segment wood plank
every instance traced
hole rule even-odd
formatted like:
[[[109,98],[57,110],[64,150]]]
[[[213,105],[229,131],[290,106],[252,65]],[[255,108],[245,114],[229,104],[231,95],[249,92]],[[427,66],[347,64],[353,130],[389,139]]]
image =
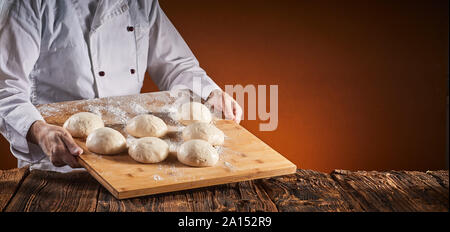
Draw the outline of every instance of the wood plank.
[[[361,171],[353,172],[342,170],[334,170],[331,175],[344,189],[356,199],[360,199],[360,204],[365,211],[448,211],[448,189],[443,188],[433,177],[422,172],[400,171],[381,172],[371,171]]]
[[[194,202],[194,211],[207,212],[276,212],[277,210],[276,206],[268,196],[265,190],[255,184],[255,181],[245,181],[243,182],[226,184],[224,185],[220,185],[188,191],[187,190],[187,195],[191,195],[190,199]]]
[[[20,185],[29,173],[29,168],[27,167],[29,166],[18,169],[2,170],[0,170],[0,212],[2,212],[15,194]]]
[[[426,173],[434,177],[438,183],[440,183],[443,187],[448,189],[449,187],[449,171],[447,170],[441,170],[439,171],[427,171]]]
[[[19,188],[14,197],[8,205],[5,211],[10,212],[88,212],[95,211],[97,200],[98,191],[100,186],[87,172],[81,171],[77,171],[69,173],[61,173],[37,170],[32,170]]]
[[[336,212],[361,211],[358,201],[348,194],[327,174],[309,170],[297,170],[296,174],[260,180],[256,181],[257,185],[261,186],[276,205],[279,212]]]
[[[238,183],[241,198],[239,204],[239,211],[248,212],[277,212],[278,210],[276,205],[271,199],[265,190],[261,185],[258,185],[256,180],[252,180],[254,181],[250,181],[242,182]]]
[[[444,187],[448,180],[448,171],[430,171],[426,173],[411,171],[374,172],[335,170],[331,176],[323,173],[305,170],[299,170],[294,175],[228,184],[122,200],[117,200],[105,189],[100,186],[85,172],[77,172],[65,174],[35,170],[28,174],[27,168],[4,171],[0,171],[0,196],[8,201],[5,211],[71,211],[128,212],[174,212],[178,211],[197,212],[240,211],[246,212],[263,211],[403,211],[448,211],[448,188]],[[23,183],[19,185],[21,179]]]
[[[126,152],[111,156],[102,156],[88,151],[83,140],[76,139],[77,143],[83,148],[84,153],[79,156],[80,162],[92,176],[117,198],[122,199],[161,193],[236,182],[294,173],[296,169],[295,165],[244,128],[233,121],[214,119],[216,126],[224,132],[226,136],[225,145],[217,147],[221,157],[217,166],[200,168],[183,165],[178,161],[174,152],[163,162],[156,164],[144,164],[134,161]],[[189,100],[192,96],[188,91],[168,92],[167,91],[128,96],[123,96],[77,101],[55,103],[37,106],[46,121],[56,125],[62,125],[71,114],[81,111],[88,111],[101,114],[106,126],[119,130],[128,140],[133,139],[124,129],[127,120],[137,115],[150,113],[160,117],[169,125],[170,133],[162,138],[168,142],[173,151],[183,142],[179,132],[185,127],[176,121],[172,111],[176,112],[181,104]]]
[[[106,189],[102,188],[100,192],[97,207],[97,212],[190,212],[222,212],[226,211],[231,212],[241,211],[246,212],[264,211],[265,212],[276,211],[276,207],[264,191],[258,187],[250,180],[245,182],[235,183],[174,192],[134,198],[119,200],[113,197]]]
[[[104,188],[101,188],[100,192],[96,211],[99,212],[184,212],[193,212],[192,207],[187,199],[185,194],[181,192],[154,195],[120,200],[115,198],[111,193]]]

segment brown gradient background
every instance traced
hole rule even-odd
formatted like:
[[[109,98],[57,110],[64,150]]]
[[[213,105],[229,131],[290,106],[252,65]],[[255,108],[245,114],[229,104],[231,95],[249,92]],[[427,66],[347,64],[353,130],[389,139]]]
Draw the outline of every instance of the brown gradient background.
[[[328,172],[334,169],[365,170],[429,170],[446,168],[446,113],[448,89],[448,1],[316,1],[188,0],[160,0],[161,6],[187,42],[199,60],[201,65],[222,88],[227,84],[279,85],[279,124],[276,131],[262,133],[258,129],[259,121],[242,121],[243,126],[302,168]],[[10,155],[7,142],[2,138],[1,146],[0,169],[16,167],[16,160]],[[148,78],[142,92],[157,91],[154,85]]]

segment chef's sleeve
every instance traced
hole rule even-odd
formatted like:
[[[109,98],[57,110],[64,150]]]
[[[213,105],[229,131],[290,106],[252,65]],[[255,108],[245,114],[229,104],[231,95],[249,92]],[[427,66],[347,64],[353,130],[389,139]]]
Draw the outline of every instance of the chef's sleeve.
[[[40,113],[31,102],[30,98],[31,86],[29,76],[39,56],[40,38],[40,32],[41,28],[39,8],[40,1],[25,1],[15,1],[8,10],[2,9],[2,25],[0,28],[0,132],[10,143],[12,149],[20,152],[25,157],[16,157],[31,162],[41,159],[42,154],[29,154],[30,146],[38,146],[27,142],[26,136],[31,125],[37,120],[44,120]]]
[[[147,70],[154,81],[160,90],[170,90],[175,88],[180,89],[189,89],[199,96],[206,100],[210,93],[214,90],[220,88],[206,73],[200,66],[198,61],[195,57],[186,43],[160,7],[158,1],[154,1],[150,10],[150,19],[151,25],[149,39],[149,49]]]

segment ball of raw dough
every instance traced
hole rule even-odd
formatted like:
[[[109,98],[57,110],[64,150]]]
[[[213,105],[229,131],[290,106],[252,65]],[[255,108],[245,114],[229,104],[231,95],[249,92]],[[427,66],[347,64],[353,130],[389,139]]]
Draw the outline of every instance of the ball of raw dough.
[[[86,140],[86,145],[89,151],[97,153],[102,154],[108,155],[121,153],[127,149],[126,139],[124,137],[121,133],[111,128],[104,127],[95,130],[91,133],[89,135]]]
[[[135,160],[142,163],[157,163],[162,161],[167,158],[169,152],[169,148],[168,144],[164,141],[158,138],[154,137],[147,137],[138,139],[131,144],[127,153]]]
[[[73,137],[82,138],[86,138],[90,133],[96,129],[104,127],[104,122],[103,122],[101,117],[95,114],[88,112],[81,112],[73,115],[68,118],[65,122],[63,126]]]
[[[178,148],[177,153],[177,157],[180,162],[187,165],[191,166],[202,167],[209,166],[213,166],[219,161],[219,156],[217,152],[212,145],[207,142],[203,140],[190,140],[185,142]]]
[[[224,133],[219,129],[213,125],[208,123],[198,122],[186,126],[182,133],[183,140],[186,141],[194,139],[199,139],[207,141],[209,143],[214,146],[217,145],[222,145],[224,142]]]
[[[197,122],[202,122],[207,123],[211,122],[212,118],[211,112],[210,111],[207,107],[200,103],[196,102],[189,102],[182,104],[179,110],[179,120],[182,124],[187,125]]]
[[[166,134],[168,129],[167,126],[163,120],[155,116],[147,114],[142,114],[144,115],[139,115],[133,118],[127,122],[126,131],[131,135],[135,137],[160,137]]]

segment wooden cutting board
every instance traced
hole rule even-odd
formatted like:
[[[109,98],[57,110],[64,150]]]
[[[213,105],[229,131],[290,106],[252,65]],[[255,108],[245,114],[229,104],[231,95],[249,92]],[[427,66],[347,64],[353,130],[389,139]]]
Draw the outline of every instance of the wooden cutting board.
[[[188,91],[179,91],[175,92],[163,92],[149,93],[131,96],[125,96],[56,103],[41,105],[37,107],[47,122],[56,125],[62,125],[68,117],[77,112],[90,112],[101,114],[106,126],[117,129],[130,141],[134,139],[125,132],[124,127],[127,120],[139,114],[150,113],[160,117],[168,124],[170,132],[163,139],[169,143],[171,152],[165,161],[155,164],[142,164],[135,161],[126,153],[115,155],[98,155],[88,151],[83,140],[76,139],[77,143],[84,149],[84,153],[79,157],[80,164],[115,197],[121,199],[174,191],[228,183],[295,173],[297,167],[284,157],[241,126],[232,121],[215,119],[214,123],[226,136],[224,145],[217,148],[221,158],[215,167],[190,167],[183,164],[178,161],[174,152],[177,146],[182,143],[180,134],[183,127],[173,119],[173,112],[182,101],[192,97]]]

